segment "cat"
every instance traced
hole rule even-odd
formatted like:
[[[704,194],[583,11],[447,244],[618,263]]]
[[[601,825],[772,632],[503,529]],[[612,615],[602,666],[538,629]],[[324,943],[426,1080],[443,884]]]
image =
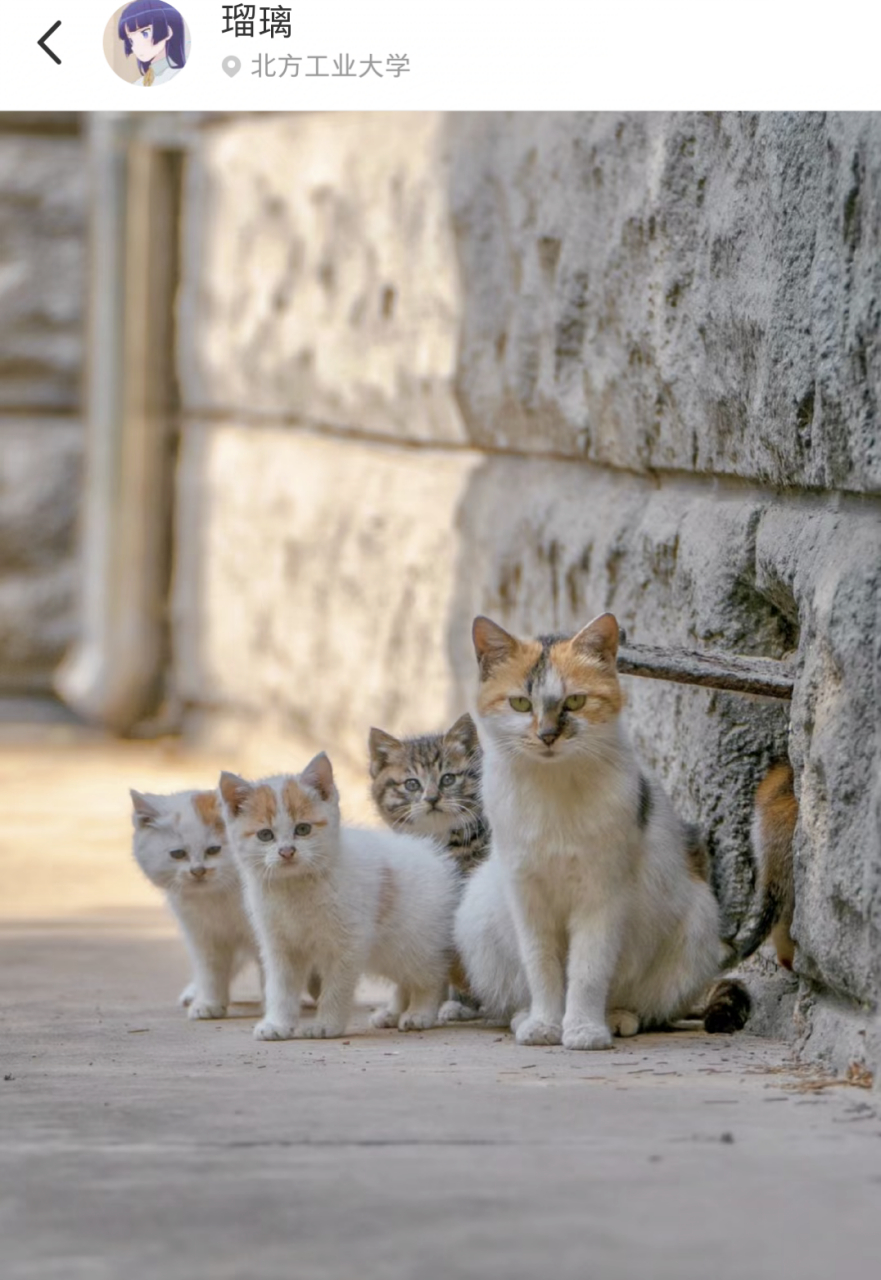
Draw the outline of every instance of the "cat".
[[[793,770],[788,761],[779,761],[772,765],[757,787],[753,812],[751,835],[758,903],[758,911],[745,937],[737,941],[739,957],[745,958],[757,950],[770,934],[780,964],[787,969],[792,969],[795,953],[795,944],[791,934],[794,906],[792,843],[798,815],[798,802],[795,795]]]
[[[369,738],[371,792],[378,812],[389,827],[435,838],[442,842],[464,875],[469,875],[489,854],[489,832],[480,801],[480,751],[475,724],[466,712],[444,733],[398,739],[378,728],[371,728]]]
[[[390,1005],[373,1015],[372,1025],[418,1031],[433,1026],[443,997],[452,948],[452,919],[458,897],[458,873],[435,841],[411,835],[341,826],[339,799],[329,758],[322,752],[298,775],[280,775],[252,783],[226,771],[219,778],[228,829],[260,946],[266,977],[266,1014],[254,1029],[257,1040],[343,1036],[349,1021],[358,979],[367,972],[396,984]],[[321,980],[314,1020],[298,1025],[299,993],[310,971]]]
[[[251,958],[257,959],[257,945],[243,902],[240,880],[225,829],[217,794],[212,791],[184,791],[166,795],[143,794],[131,789],[134,857],[149,880],[165,891],[167,901],[176,916],[192,962],[194,977],[178,998],[191,1019],[224,1018],[228,1009],[230,984],[235,973]]]
[[[787,761],[777,761],[759,783],[755,796],[750,841],[754,867],[755,903],[744,928],[725,942],[729,949],[728,964],[733,966],[748,958],[770,937],[775,946],[778,962],[787,969],[792,969],[796,945],[790,933],[794,910],[792,840],[798,813],[792,768]],[[751,996],[742,981],[729,978],[714,984],[701,1011],[693,1015],[702,1019],[709,1033],[730,1032],[742,1029],[751,1013]],[[709,880],[709,860],[695,830],[695,856],[703,866],[705,876]]]
[[[483,800],[491,831],[491,856],[469,880],[455,921],[455,939],[475,992],[489,1011],[509,1017],[520,1044],[559,1044],[578,1051],[609,1048],[613,1032],[625,1036],[684,1016],[723,968],[719,907],[695,856],[691,831],[678,817],[661,787],[641,770],[619,720],[623,699],[616,670],[618,624],[605,612],[571,638],[555,635],[522,642],[485,617],[474,620],[473,638],[479,669],[477,728],[483,751]]]
[[[433,837],[442,842],[463,877],[469,876],[489,855],[489,829],[484,816],[479,794],[481,753],[474,721],[466,712],[444,733],[398,739],[378,728],[371,728],[369,738],[371,792],[379,814],[391,828]],[[456,955],[452,963],[448,996],[438,1016],[442,1022],[475,1020],[482,1016],[478,1002],[469,991],[465,971]]]

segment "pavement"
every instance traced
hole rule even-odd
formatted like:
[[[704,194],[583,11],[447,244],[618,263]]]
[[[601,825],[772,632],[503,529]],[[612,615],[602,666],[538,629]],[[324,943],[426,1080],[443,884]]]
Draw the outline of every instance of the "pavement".
[[[60,725],[25,734],[6,727],[0,737],[0,1272],[5,1280],[275,1279],[453,1280],[474,1277],[658,1280],[825,1279],[846,1269],[877,1275],[881,1253],[881,1106],[861,1075],[847,1083],[791,1061],[789,1045],[748,1035],[712,1038],[695,1029],[636,1037],[598,1055],[519,1046],[498,1030],[462,1025],[414,1035],[367,1029],[367,1012],[379,993],[368,987],[346,1040],[265,1044],[253,1041],[255,982],[246,978],[228,1020],[191,1024],[174,1003],[188,973],[183,951],[166,910],[131,861],[127,790],[208,784],[222,764],[259,773],[258,763],[186,753],[175,743],[112,743]],[[353,810],[363,817],[367,784],[342,770]]]

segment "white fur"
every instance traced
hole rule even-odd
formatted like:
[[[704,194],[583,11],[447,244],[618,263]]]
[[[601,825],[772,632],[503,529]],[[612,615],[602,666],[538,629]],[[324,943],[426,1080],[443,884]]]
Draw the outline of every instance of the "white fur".
[[[141,795],[133,791],[134,856],[147,877],[165,892],[167,901],[177,919],[193,966],[193,980],[182,990],[179,1000],[191,1019],[220,1018],[226,1016],[232,977],[250,959],[257,959],[257,945],[244,905],[239,877],[226,834],[203,823],[192,803],[196,790],[165,795]],[[187,856],[179,861],[171,858],[170,851],[183,849]],[[220,846],[220,853],[207,856],[206,849]],[[204,875],[196,878],[191,870],[204,868]]]
[[[509,711],[476,719],[484,752],[483,799],[492,834],[492,856],[469,881],[455,921],[455,940],[476,995],[490,1015],[515,1017],[517,1041],[528,1044],[562,1044],[571,1049],[600,1049],[611,1045],[610,1022],[619,1034],[634,1034],[638,1027],[662,1024],[687,1012],[722,966],[718,908],[709,886],[689,873],[683,827],[659,785],[652,783],[650,816],[645,830],[638,825],[640,770],[617,719],[597,726],[583,720],[550,751],[529,735],[525,717]]]
[[[242,820],[227,806],[227,817],[266,971],[266,1013],[253,1034],[259,1039],[342,1036],[347,1029],[359,977],[367,973],[393,981],[397,987],[389,1007],[374,1016],[374,1026],[396,1026],[403,1031],[433,1027],[446,986],[452,948],[452,920],[459,892],[456,868],[430,839],[386,831],[340,827],[338,795],[331,782],[323,791],[310,784],[307,770],[298,779],[327,824],[299,837],[281,798],[285,776],[263,780],[278,796],[272,843],[244,837]],[[310,971],[320,978],[321,988],[314,1020],[299,1024],[299,994]],[[295,846],[296,852],[290,862],[283,861],[277,849]]]

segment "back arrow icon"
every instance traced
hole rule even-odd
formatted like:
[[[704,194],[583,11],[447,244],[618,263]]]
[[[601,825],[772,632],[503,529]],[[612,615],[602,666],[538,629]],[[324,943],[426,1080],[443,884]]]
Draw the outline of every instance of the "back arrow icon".
[[[48,46],[47,41],[61,25],[61,20],[59,20],[36,42],[44,51],[56,64],[61,65],[61,59]]]

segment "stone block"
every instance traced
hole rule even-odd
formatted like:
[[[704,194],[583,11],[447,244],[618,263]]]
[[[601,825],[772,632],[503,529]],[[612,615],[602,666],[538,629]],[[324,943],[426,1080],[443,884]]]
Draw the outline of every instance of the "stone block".
[[[48,568],[72,556],[79,506],[84,441],[81,424],[74,420],[35,418],[0,421],[0,573]]]
[[[220,125],[205,133],[186,185],[180,328],[181,387],[186,410],[259,418],[269,416],[394,437],[466,440],[453,389],[459,337],[460,285],[448,205],[448,157],[445,119],[433,113],[280,115]]]
[[[83,344],[84,287],[87,187],[85,147],[79,136],[18,135],[0,132],[0,408],[76,409],[79,405]]]
[[[79,508],[83,445],[81,424],[72,420],[36,418],[12,421],[0,419],[0,689],[39,690],[50,687],[50,676],[76,632],[75,592],[77,569],[76,533]]]
[[[783,485],[879,492],[881,477],[877,424],[881,377],[881,118],[877,114],[611,113],[585,114],[456,115],[450,118],[451,196],[464,293],[457,386],[471,441],[479,445],[581,456],[618,467],[730,474]]]
[[[51,688],[51,674],[76,634],[76,574],[74,564],[68,560],[52,568],[21,573],[0,574],[0,689],[4,692],[48,692]]]
[[[177,530],[173,620],[176,689],[185,703],[277,729],[307,727],[329,750],[364,763],[368,730],[374,722],[394,732],[444,726],[453,713],[451,680],[444,637],[445,614],[458,570],[455,513],[476,460],[457,453],[432,455],[370,443],[330,441],[282,428],[190,425],[184,430],[178,475]]]

